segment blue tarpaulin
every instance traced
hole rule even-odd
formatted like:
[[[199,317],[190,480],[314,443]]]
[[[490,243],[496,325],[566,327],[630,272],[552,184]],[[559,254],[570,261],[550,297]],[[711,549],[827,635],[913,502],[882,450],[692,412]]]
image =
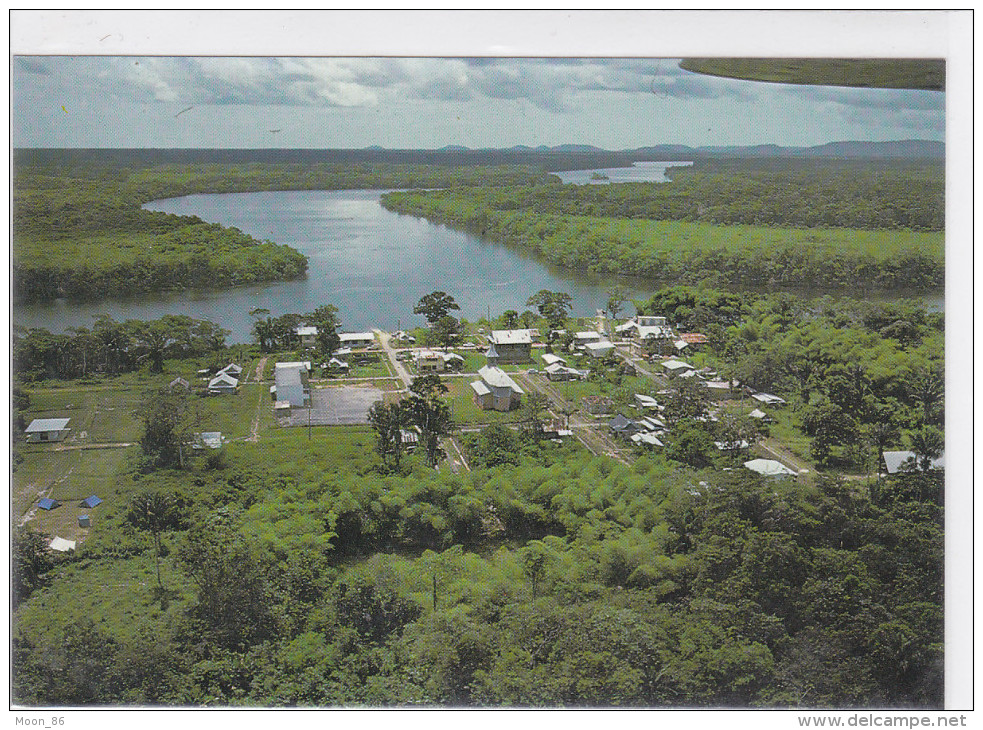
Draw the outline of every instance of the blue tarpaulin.
[[[82,506],[89,508],[93,508],[104,501],[102,499],[94,495],[88,497],[82,501]]]
[[[60,505],[55,499],[48,498],[43,498],[38,501],[39,507],[45,510],[50,510]]]

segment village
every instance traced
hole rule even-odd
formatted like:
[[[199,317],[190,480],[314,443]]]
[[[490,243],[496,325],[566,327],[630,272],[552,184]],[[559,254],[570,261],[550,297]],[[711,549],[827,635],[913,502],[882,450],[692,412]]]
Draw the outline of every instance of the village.
[[[704,333],[679,331],[664,316],[640,315],[617,321],[599,309],[593,317],[568,318],[578,329],[496,328],[485,320],[458,333],[452,346],[435,342],[429,330],[337,332],[337,345],[326,362],[318,362],[318,327],[302,323],[293,329],[291,360],[278,351],[216,368],[207,368],[168,381],[167,390],[195,394],[217,418],[211,430],[201,414],[186,459],[219,452],[231,441],[258,441],[264,429],[308,429],[331,427],[366,427],[374,404],[397,403],[408,394],[416,378],[435,375],[444,386],[452,426],[441,435],[435,470],[470,471],[463,438],[497,424],[517,431],[534,421],[541,437],[559,442],[574,439],[590,451],[627,465],[648,452],[665,449],[674,430],[688,432],[684,445],[675,447],[717,452],[699,462],[725,469],[744,468],[770,479],[811,479],[815,467],[772,433],[770,427],[783,417],[785,399],[772,393],[757,392],[722,373],[703,350],[708,341]],[[39,517],[42,527],[56,527],[49,548],[58,551],[73,550],[92,525],[91,513],[104,499],[96,493],[72,503],[57,497],[68,474],[51,474],[46,487],[31,493],[30,506],[20,517],[20,525]],[[63,451],[135,447],[135,440],[112,442],[75,428],[71,418],[36,418],[25,428],[24,442]],[[892,475],[909,466],[916,455],[910,451],[885,451],[877,471]],[[407,424],[400,431],[400,449],[410,454],[420,445],[420,427]],[[62,506],[56,521],[42,518]],[[943,456],[932,465],[942,467]]]

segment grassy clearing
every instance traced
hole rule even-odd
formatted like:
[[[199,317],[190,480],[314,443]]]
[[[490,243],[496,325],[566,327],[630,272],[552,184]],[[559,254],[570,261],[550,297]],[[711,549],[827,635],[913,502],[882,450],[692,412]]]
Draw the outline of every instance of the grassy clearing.
[[[112,627],[120,640],[157,634],[163,627],[176,623],[184,613],[194,589],[191,581],[166,558],[161,559],[161,580],[172,597],[164,608],[155,593],[157,579],[152,549],[144,554],[127,559],[85,560],[65,566],[51,586],[38,591],[19,611],[18,620],[40,632],[35,638],[41,640],[48,634],[55,636],[72,624],[89,621]],[[177,540],[175,536],[165,533],[164,544]]]
[[[12,517],[15,525],[31,511],[30,525],[52,536],[56,535],[69,539],[83,539],[88,531],[78,526],[78,515],[89,514],[94,525],[98,524],[101,512],[107,510],[106,503],[91,510],[78,506],[82,499],[94,494],[109,502],[118,497],[117,478],[137,452],[138,446],[120,449],[95,449],[87,450],[22,452],[23,461],[18,464],[12,476]],[[50,497],[61,502],[61,506],[49,511],[38,509],[35,504],[40,497]]]
[[[694,252],[715,250],[730,254],[758,255],[787,247],[800,247],[823,252],[830,256],[838,256],[859,254],[879,262],[890,260],[911,252],[920,252],[940,261],[944,259],[945,240],[942,232],[925,233],[901,230],[806,229],[735,225],[723,226],[697,222],[634,220],[584,217],[580,219],[600,237],[621,241],[628,249],[660,253]]]

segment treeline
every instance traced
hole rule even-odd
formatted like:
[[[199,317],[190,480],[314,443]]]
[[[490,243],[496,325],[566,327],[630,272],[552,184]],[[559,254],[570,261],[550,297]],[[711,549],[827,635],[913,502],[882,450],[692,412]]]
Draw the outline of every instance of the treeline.
[[[154,372],[162,372],[164,359],[183,359],[217,355],[225,349],[228,331],[211,322],[192,318],[186,315],[165,315],[156,321],[129,320],[119,323],[107,315],[98,317],[91,328],[74,328],[65,333],[54,333],[42,328],[14,328],[11,341],[11,362],[13,375],[22,383],[52,378],[57,379],[81,378],[96,373],[115,375],[136,370],[146,365]]]
[[[900,231],[890,233],[831,229],[752,228],[714,226],[698,222],[649,220],[558,214],[546,201],[550,196],[578,186],[555,185],[498,191],[483,189],[422,192],[395,192],[383,196],[382,205],[391,210],[450,225],[496,241],[539,253],[552,263],[579,270],[641,276],[663,281],[749,287],[814,287],[874,289],[932,289],[944,286],[944,246],[941,234]],[[604,214],[629,217],[630,209],[616,207],[621,185],[580,187],[610,191],[590,195],[606,196]],[[525,202],[539,199],[542,212],[528,210]]]
[[[945,222],[944,175],[943,164],[872,161],[776,161],[750,160],[701,160],[690,166],[676,166],[666,169],[672,183],[622,183],[610,185],[543,185],[482,191],[477,200],[481,207],[499,211],[524,211],[547,215],[556,215],[701,222],[723,225],[746,225],[803,228],[839,228],[879,230],[943,231]]]
[[[19,167],[14,169],[12,283],[16,301],[42,301],[56,298],[85,299],[189,288],[210,288],[295,278],[306,273],[307,258],[290,247],[254,239],[238,230],[204,222],[199,219],[143,210],[140,205],[155,199],[198,193],[243,192],[274,190],[412,187],[416,188],[524,184],[545,180],[545,173],[530,168],[504,167],[451,168],[420,165],[267,164],[122,166],[109,160],[83,158]]]

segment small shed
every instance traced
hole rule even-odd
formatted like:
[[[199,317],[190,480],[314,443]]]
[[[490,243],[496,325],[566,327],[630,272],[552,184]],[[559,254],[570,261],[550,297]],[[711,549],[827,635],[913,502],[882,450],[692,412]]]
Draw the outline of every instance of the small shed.
[[[25,430],[25,438],[28,443],[42,443],[62,441],[66,438],[70,430],[68,427],[69,418],[54,418],[50,419],[36,419],[31,422]]]
[[[78,523],[79,527],[87,528],[91,527],[91,521],[89,515],[78,515]]]
[[[81,506],[85,508],[91,509],[97,506],[104,501],[96,495],[92,495],[81,501]]]
[[[61,505],[57,500],[50,498],[43,498],[38,501],[38,506],[42,509],[48,511],[56,508]]]

